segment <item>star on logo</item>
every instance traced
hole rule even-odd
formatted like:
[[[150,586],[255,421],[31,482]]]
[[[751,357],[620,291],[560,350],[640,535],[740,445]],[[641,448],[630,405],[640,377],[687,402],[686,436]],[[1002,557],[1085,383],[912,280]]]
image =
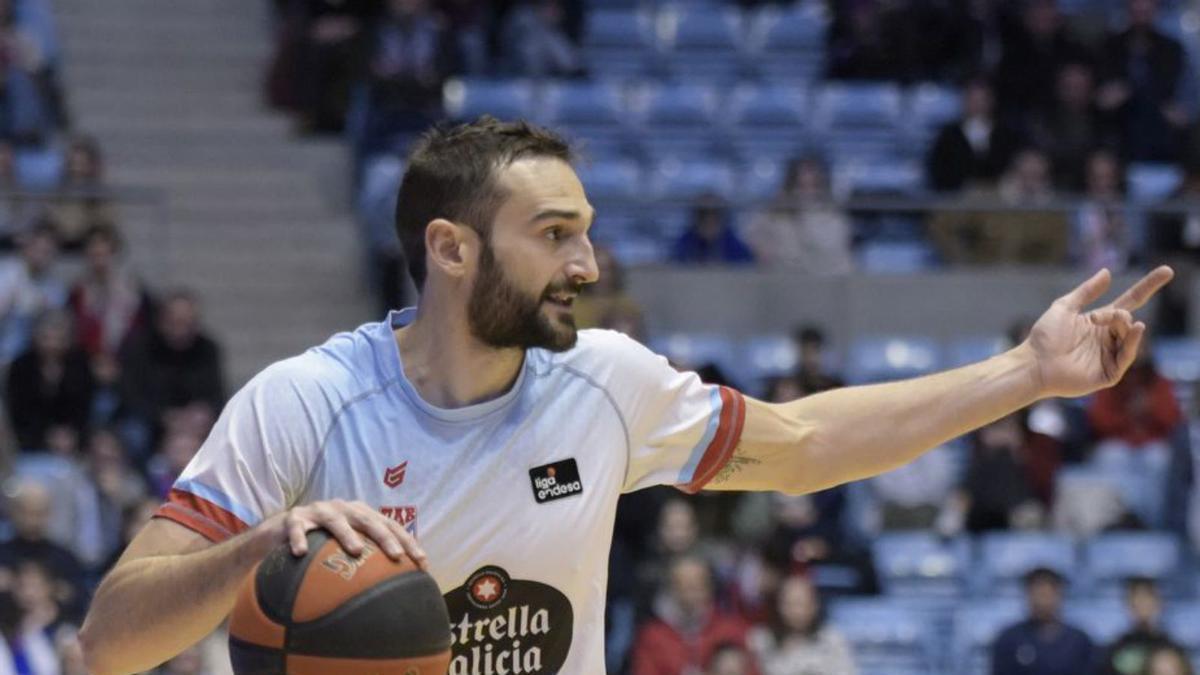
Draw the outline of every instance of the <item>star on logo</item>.
[[[476,583],[474,587],[473,592],[477,600],[484,603],[490,602],[496,599],[499,594],[499,588],[493,576],[485,576]]]

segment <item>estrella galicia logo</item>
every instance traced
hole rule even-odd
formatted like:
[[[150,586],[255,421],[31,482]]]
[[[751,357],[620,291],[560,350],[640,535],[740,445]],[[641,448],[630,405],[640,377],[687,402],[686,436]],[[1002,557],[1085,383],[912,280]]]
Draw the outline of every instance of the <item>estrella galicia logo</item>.
[[[489,564],[470,574],[463,585],[446,593],[444,597],[450,617],[452,659],[448,675],[508,675],[513,673],[556,674],[563,668],[570,648],[573,631],[573,611],[569,600],[563,593],[549,585],[529,580],[514,579],[502,568]]]
[[[554,500],[563,498],[582,493],[583,489],[576,461],[573,457],[557,462],[533,468],[529,470],[534,497],[539,504]]]

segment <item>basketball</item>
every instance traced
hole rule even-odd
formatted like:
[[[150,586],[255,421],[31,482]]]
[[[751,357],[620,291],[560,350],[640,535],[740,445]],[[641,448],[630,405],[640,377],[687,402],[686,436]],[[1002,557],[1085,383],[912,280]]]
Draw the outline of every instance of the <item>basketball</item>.
[[[449,620],[445,604],[435,581],[406,557],[396,563],[369,540],[361,557],[351,557],[325,529],[308,532],[308,552],[302,557],[295,557],[286,543],[273,551],[256,566],[242,585],[229,621],[230,651],[234,673],[241,675],[445,675],[450,657]]]

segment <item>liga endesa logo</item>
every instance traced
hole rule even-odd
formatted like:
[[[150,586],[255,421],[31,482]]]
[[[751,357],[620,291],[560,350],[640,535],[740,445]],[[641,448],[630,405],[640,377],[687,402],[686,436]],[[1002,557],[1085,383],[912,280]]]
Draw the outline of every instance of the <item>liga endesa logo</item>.
[[[470,574],[463,585],[444,595],[451,622],[452,654],[449,675],[508,675],[518,673],[558,673],[564,665],[570,646],[573,628],[573,612],[569,599],[555,588],[535,581],[512,579],[504,569],[497,566],[485,566]]]

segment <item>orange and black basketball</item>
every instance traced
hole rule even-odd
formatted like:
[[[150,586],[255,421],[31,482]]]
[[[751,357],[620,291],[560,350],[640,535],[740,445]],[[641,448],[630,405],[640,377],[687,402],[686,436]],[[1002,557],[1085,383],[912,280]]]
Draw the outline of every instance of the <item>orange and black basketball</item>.
[[[397,563],[371,543],[358,559],[345,552],[336,540],[323,529],[308,533],[308,553],[302,557],[294,556],[287,545],[279,547],[262,560],[242,585],[229,623],[232,669],[239,675],[445,675],[449,664],[451,639],[447,609],[435,581],[406,557]]]

